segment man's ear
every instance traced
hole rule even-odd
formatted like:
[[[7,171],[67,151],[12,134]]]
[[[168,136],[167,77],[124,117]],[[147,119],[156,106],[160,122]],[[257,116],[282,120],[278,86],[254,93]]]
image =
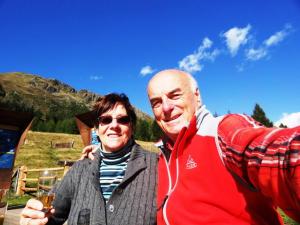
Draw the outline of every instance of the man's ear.
[[[197,101],[200,102],[201,102],[201,100],[199,88],[196,88],[195,92],[196,98],[197,96]]]
[[[199,88],[196,88],[195,91],[194,95],[195,94],[198,98],[200,95]]]
[[[195,91],[195,93],[194,93],[197,98],[197,102],[199,105],[200,107],[201,103],[201,98],[199,88],[196,88]]]

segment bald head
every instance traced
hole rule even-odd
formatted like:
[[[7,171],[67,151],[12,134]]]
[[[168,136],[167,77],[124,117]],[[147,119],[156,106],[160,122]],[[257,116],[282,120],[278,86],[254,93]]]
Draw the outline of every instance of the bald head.
[[[174,79],[179,79],[188,81],[190,87],[192,91],[198,88],[198,85],[196,81],[193,76],[183,71],[175,69],[166,69],[168,70],[163,70],[154,75],[150,81],[149,80],[148,89],[149,91],[149,85],[150,87],[152,82],[157,82],[157,80],[160,84],[163,80]]]
[[[183,71],[178,70],[174,69],[170,69],[161,71],[153,76],[148,85],[148,95],[155,118],[158,123],[162,129],[171,139],[175,141],[181,129],[188,124],[197,109],[201,104],[200,94],[197,83],[193,77],[189,74]]]

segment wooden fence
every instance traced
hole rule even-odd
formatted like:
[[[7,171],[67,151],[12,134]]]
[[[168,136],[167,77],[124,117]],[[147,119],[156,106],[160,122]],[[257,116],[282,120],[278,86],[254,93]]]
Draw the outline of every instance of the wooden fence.
[[[52,141],[49,143],[51,144],[51,148],[73,148],[75,141],[60,143],[56,143]]]
[[[16,195],[21,197],[24,193],[29,192],[36,192],[38,188],[38,185],[39,175],[35,175],[35,176],[32,174],[39,174],[39,172],[47,170],[52,171],[56,171],[58,176],[58,180],[62,180],[61,179],[69,169],[70,167],[71,166],[66,164],[62,167],[49,168],[29,169],[25,166],[21,166],[18,173],[17,178]],[[31,187],[30,187],[26,186],[27,182],[31,182]],[[27,175],[31,173],[31,177]],[[32,187],[33,183],[35,187]],[[60,176],[58,175],[61,174]]]

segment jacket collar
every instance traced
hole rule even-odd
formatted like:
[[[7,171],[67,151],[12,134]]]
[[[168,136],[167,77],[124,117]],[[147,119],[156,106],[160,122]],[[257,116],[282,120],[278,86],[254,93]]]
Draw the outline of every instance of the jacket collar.
[[[196,123],[195,122],[196,128],[194,129],[198,130],[202,124],[204,120],[206,117],[211,115],[211,113],[207,110],[205,105],[203,105],[196,111],[195,115]]]
[[[130,179],[138,173],[143,170],[147,167],[145,154],[140,146],[134,141],[133,140],[133,145],[131,146],[132,150],[130,158],[128,162],[127,167],[124,178],[120,184],[120,186],[126,185]],[[89,161],[90,167],[90,173],[92,177],[93,183],[96,188],[100,188],[99,179],[99,171],[101,159],[100,152],[100,150],[95,153],[95,159]]]
[[[205,105],[203,105],[199,107],[192,118],[187,127],[183,127],[183,128],[178,136],[178,139],[181,139],[184,135],[186,139],[194,135],[200,127],[204,120],[207,116],[211,115],[209,111],[207,110]],[[176,142],[174,144],[165,134],[160,141],[155,144],[156,146],[157,147],[163,151],[164,151],[164,149],[172,150],[175,144],[179,141],[182,141],[180,140],[176,140]]]
[[[146,163],[146,159],[145,154],[142,149],[139,145],[135,143],[132,148],[132,151],[131,156],[128,162],[127,168],[125,174],[125,175],[121,184],[126,183],[127,183],[128,180],[147,167]]]

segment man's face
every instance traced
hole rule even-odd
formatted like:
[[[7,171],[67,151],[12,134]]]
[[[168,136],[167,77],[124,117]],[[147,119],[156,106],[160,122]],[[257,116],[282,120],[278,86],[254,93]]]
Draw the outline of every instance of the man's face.
[[[175,70],[168,70],[159,73],[152,78],[149,83],[148,88],[148,95],[155,118],[157,122],[161,128],[168,137],[175,142],[178,135],[182,128],[188,124],[195,112],[199,104],[199,91],[192,89],[190,79],[183,72]]]

